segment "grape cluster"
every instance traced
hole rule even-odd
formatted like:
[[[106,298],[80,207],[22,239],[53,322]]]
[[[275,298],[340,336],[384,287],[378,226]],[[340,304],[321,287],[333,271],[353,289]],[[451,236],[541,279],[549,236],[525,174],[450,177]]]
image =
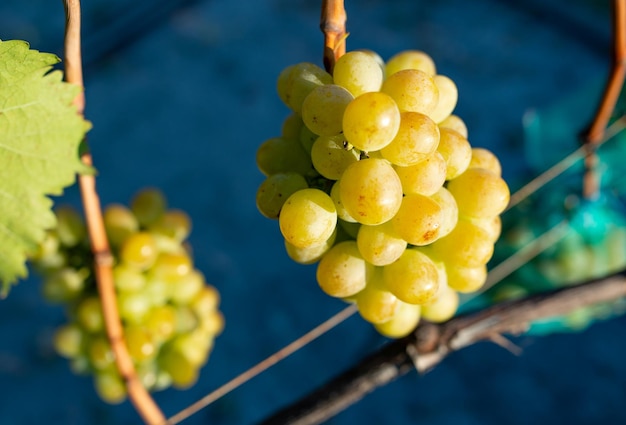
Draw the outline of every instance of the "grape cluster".
[[[411,331],[422,317],[432,321],[443,321],[455,314],[458,304],[458,292],[474,292],[484,284],[489,261],[501,229],[499,214],[506,208],[510,196],[497,158],[488,150],[470,146],[466,125],[454,112],[458,96],[457,87],[450,78],[437,73],[432,58],[423,52],[412,50],[399,53],[386,62],[373,51],[351,51],[337,59],[332,75],[312,63],[301,63],[286,67],[277,78],[278,95],[293,113],[283,122],[282,135],[263,142],[258,149],[256,158],[259,169],[267,177],[258,190],[256,200],[259,211],[267,217],[278,219],[288,255],[297,262],[307,264],[318,262],[317,279],[319,285],[328,295],[356,303],[362,318],[374,324],[381,334],[399,338]]]
[[[224,324],[223,316],[218,309],[220,298],[216,288],[206,283],[204,275],[194,267],[186,241],[191,229],[191,221],[187,214],[177,209],[167,209],[166,200],[160,190],[148,188],[137,193],[130,205],[112,204],[104,210],[104,223],[114,259],[113,274],[119,313],[122,321],[125,341],[140,378],[147,389],[156,391],[170,387],[185,388],[195,383],[200,369],[207,360],[216,337],[222,331]],[[118,403],[126,399],[126,388],[116,368],[114,354],[105,333],[103,315],[94,277],[93,262],[84,220],[73,207],[62,206],[56,210],[57,227],[47,233],[45,240],[30,260],[43,277],[42,289],[45,300],[65,306],[68,322],[57,329],[53,343],[57,352],[70,360],[71,368],[77,373],[93,373],[95,389],[101,398],[110,403]]]

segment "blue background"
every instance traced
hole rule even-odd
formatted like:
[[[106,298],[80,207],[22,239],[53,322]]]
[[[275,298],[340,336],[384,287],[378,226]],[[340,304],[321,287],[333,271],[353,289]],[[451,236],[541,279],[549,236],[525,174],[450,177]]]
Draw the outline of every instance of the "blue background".
[[[142,186],[158,186],[167,194],[171,206],[187,210],[195,221],[192,236],[196,265],[221,292],[227,325],[198,384],[188,391],[170,390],[156,394],[156,400],[169,416],[261,360],[346,306],[322,294],[315,282],[314,268],[293,264],[284,253],[277,224],[260,216],[254,204],[255,190],[263,179],[253,160],[259,143],[278,134],[288,112],[275,93],[276,76],[285,66],[302,61],[321,63],[322,36],[319,30],[319,1],[289,0],[140,1],[85,1],[83,15],[87,116],[95,126],[88,136],[99,173],[98,187],[103,203],[126,202]],[[523,118],[529,110],[544,108],[607,76],[610,40],[609,1],[403,0],[348,0],[348,49],[370,48],[386,59],[403,49],[418,48],[432,55],[439,71],[456,81],[460,95],[456,112],[467,122],[471,145],[491,148],[502,159],[504,175],[513,189],[534,174],[524,149]],[[515,339],[524,350],[520,357],[486,342],[456,353],[423,378],[413,373],[377,391],[329,422],[333,424],[621,424],[626,423],[626,343],[623,336],[626,318],[617,318],[579,333]],[[131,424],[140,422],[130,403],[110,407],[99,401],[89,379],[72,375],[65,361],[55,356],[50,347],[51,331],[64,319],[60,309],[41,302],[35,277],[14,287],[8,299],[0,302],[0,424]],[[386,342],[356,315],[312,344],[185,422],[191,424],[250,424],[323,383]],[[0,39],[29,39],[33,48],[60,54],[64,22],[61,2],[4,0],[0,6]],[[78,204],[78,194],[71,188],[61,201]],[[580,127],[586,123],[581,118],[570,125]]]

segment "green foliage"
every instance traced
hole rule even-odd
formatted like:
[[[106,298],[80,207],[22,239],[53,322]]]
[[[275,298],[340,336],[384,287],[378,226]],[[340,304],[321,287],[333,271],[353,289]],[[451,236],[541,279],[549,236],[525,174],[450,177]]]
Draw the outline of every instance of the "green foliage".
[[[55,226],[55,217],[51,209],[53,203],[49,196],[62,194],[64,188],[74,184],[77,173],[91,172],[89,168],[80,162],[78,148],[90,126],[77,112],[72,102],[82,88],[63,82],[61,71],[51,71],[52,66],[59,62],[59,58],[54,55],[31,50],[27,42],[15,40],[0,42],[0,294],[6,295],[11,284],[27,275],[26,261],[28,254],[33,252],[44,236],[45,230]]]

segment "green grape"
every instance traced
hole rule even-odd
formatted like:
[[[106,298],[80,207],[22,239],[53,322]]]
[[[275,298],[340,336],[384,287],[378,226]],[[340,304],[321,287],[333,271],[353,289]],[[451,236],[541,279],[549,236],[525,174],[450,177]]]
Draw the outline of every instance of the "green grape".
[[[300,144],[303,148],[307,155],[310,156],[313,144],[319,136],[311,131],[303,124],[299,135],[296,140],[298,140]]]
[[[72,206],[61,206],[56,209],[55,213],[57,220],[57,224],[55,230],[61,244],[67,247],[73,247],[84,241],[86,234],[86,227],[82,217]]]
[[[199,367],[206,363],[212,346],[212,339],[207,337],[205,333],[200,330],[194,330],[194,331],[178,335],[171,341],[171,349],[179,352],[188,361],[195,367]]]
[[[196,329],[200,321],[190,306],[176,306],[176,333],[179,334],[189,332],[194,329]]]
[[[203,287],[205,282],[204,276],[198,271],[194,269],[187,274],[175,280],[170,282],[170,298],[173,303],[178,304],[188,304],[196,294],[198,294]]]
[[[455,228],[458,222],[459,213],[455,198],[445,187],[441,187],[435,194],[431,195],[431,199],[438,203],[441,208],[442,214],[442,220],[439,232],[439,238],[446,236]]]
[[[171,290],[169,283],[165,280],[150,273],[148,273],[145,287],[140,291],[151,306],[161,306],[167,303]]]
[[[392,263],[383,267],[383,281],[386,287],[400,300],[411,304],[425,304],[431,301],[437,293],[440,279],[438,269],[432,260],[428,256],[416,249],[406,249],[399,259]]]
[[[502,222],[501,217],[498,215],[493,217],[481,218],[471,218],[467,220],[480,227],[488,233],[490,240],[494,243],[499,239],[502,229]]]
[[[303,189],[291,195],[284,204],[279,219],[279,227],[284,238],[293,245],[300,248],[304,248],[320,244],[329,238],[335,229],[337,220],[337,213],[333,202],[329,195],[318,189]]]
[[[280,137],[275,137],[267,140],[261,144],[256,153],[256,162],[259,169],[266,177],[274,174],[288,172],[294,172],[306,176],[311,175],[313,171],[311,160],[309,156],[297,140],[287,139]]]
[[[337,180],[333,185],[331,189],[330,196],[335,206],[337,212],[338,218],[346,222],[352,223],[356,223],[356,221],[346,210],[341,200],[340,191],[340,180]]]
[[[117,301],[120,317],[125,321],[132,323],[142,323],[145,317],[152,305],[150,300],[143,291],[133,292],[126,292],[128,291],[118,294]]]
[[[488,170],[480,168],[469,168],[463,173],[449,182],[447,188],[454,196],[457,202],[460,215],[471,217],[484,218],[492,217],[498,215],[504,211],[509,203],[510,195],[508,186],[502,178]]]
[[[439,95],[437,106],[434,109],[430,114],[430,117],[434,122],[439,123],[448,117],[453,111],[456,106],[458,98],[458,90],[456,85],[449,77],[442,75],[434,75],[433,80],[438,89]]]
[[[468,139],[468,131],[467,127],[465,123],[461,118],[456,115],[452,114],[438,124],[440,128],[447,128],[455,131],[465,138]]]
[[[376,54],[360,51],[353,51],[345,53],[336,62],[333,69],[333,78],[335,83],[347,89],[355,97],[367,92],[374,92],[379,91],[383,81],[383,70],[381,66]]]
[[[446,175],[446,180],[451,180],[462,174],[468,167],[470,163],[472,154],[471,146],[467,139],[460,134],[447,128],[440,128],[440,142],[437,149],[445,159],[447,168]]]
[[[97,370],[103,370],[114,366],[115,356],[108,340],[104,335],[99,335],[94,337],[88,342],[87,353],[91,366]]]
[[[176,313],[176,309],[170,305],[163,305],[159,306],[156,306],[149,310],[143,322],[146,330],[154,341],[161,342],[168,340],[176,331],[176,322],[177,318]]]
[[[490,151],[484,148],[473,147],[472,150],[472,155],[469,167],[467,168],[483,168],[488,170],[500,177],[501,177],[502,171],[501,165],[499,159]]]
[[[152,391],[157,390],[157,384],[159,371],[156,362],[144,362],[146,363],[139,364],[136,368],[137,375],[142,384],[148,391]]]
[[[528,290],[521,285],[517,284],[510,283],[498,284],[494,289],[495,290],[492,296],[492,301],[496,303],[518,299],[524,298],[529,295]]]
[[[356,294],[364,288],[368,277],[373,272],[373,266],[366,262],[359,252],[357,245],[355,241],[345,241],[335,245],[323,256],[318,265],[316,273],[317,281],[322,290],[330,296],[340,298],[350,297]]]
[[[144,270],[149,268],[153,265],[157,258],[158,254],[155,238],[148,232],[137,232],[126,238],[120,249],[119,256],[122,262],[131,266]]]
[[[422,71],[414,69],[406,69],[394,73],[388,76],[381,88],[381,92],[388,94],[396,103],[401,112],[408,111],[421,113],[426,115],[430,115],[437,105],[439,96],[438,89],[432,77],[426,73]]]
[[[456,265],[463,267],[477,267],[485,264],[491,259],[494,250],[494,246],[487,232],[478,226],[466,220],[459,220],[457,226],[453,229],[451,233],[435,242],[431,246],[433,252],[436,257],[447,264]]]
[[[360,226],[356,240],[359,251],[365,260],[376,266],[383,266],[391,263],[398,259],[407,247],[407,243],[395,230],[393,225],[390,221],[379,225],[373,226],[364,225]]]
[[[194,297],[189,304],[194,312],[199,317],[205,317],[210,313],[217,310],[220,303],[220,294],[214,286],[206,284],[201,289]]]
[[[399,107],[391,96],[381,92],[368,92],[359,96],[349,103],[344,112],[343,119],[343,133],[350,144],[363,151],[372,151],[381,149],[390,143],[397,134],[401,120]]]
[[[333,80],[331,75],[317,65],[311,63],[303,62],[286,68],[279,76],[277,86],[279,96],[284,103],[293,111],[299,115],[302,113],[302,105],[305,99],[311,91],[317,87],[328,84],[332,84]]]
[[[399,177],[391,165],[386,160],[369,158],[354,163],[347,167],[340,180],[339,194],[343,205],[349,215],[362,224],[375,225],[383,223],[391,219],[399,209],[402,201],[402,187]]]
[[[64,267],[67,263],[67,259],[65,253],[61,248],[59,239],[55,231],[48,231],[34,253],[30,256],[30,260],[35,268],[39,270],[44,275],[46,275],[52,271]]]
[[[79,354],[78,357],[73,357],[69,359],[69,363],[70,369],[74,374],[81,375],[87,375],[91,373],[92,369],[89,363],[89,361],[85,355]]]
[[[605,241],[607,253],[607,273],[612,273],[624,268],[626,264],[626,228],[620,227],[614,229],[606,235],[606,241]]]
[[[174,387],[182,389],[191,387],[198,380],[198,368],[193,364],[182,354],[176,350],[168,349],[158,356],[158,363],[161,370],[168,374]]]
[[[151,277],[159,278],[169,282],[177,282],[182,278],[188,275],[192,271],[193,267],[192,261],[186,253],[159,253],[150,271]]]
[[[295,70],[296,65],[289,65],[282,70],[279,75],[277,79],[276,89],[280,99],[287,105],[287,85],[291,78],[291,73]]]
[[[94,385],[97,393],[101,399],[110,404],[118,404],[122,402],[126,399],[127,391],[123,381],[116,371],[104,371],[94,374]]]
[[[177,209],[172,209],[164,212],[162,216],[149,226],[149,231],[153,234],[163,235],[172,239],[179,243],[185,241],[191,232],[191,220],[188,214],[181,210]]]
[[[446,178],[446,161],[439,152],[435,151],[424,159],[416,164],[407,167],[393,166],[400,179],[404,194],[421,194],[427,196],[434,195],[443,185]]]
[[[257,191],[256,198],[256,204],[259,211],[266,217],[274,219],[278,219],[282,207],[289,196],[299,190],[308,188],[308,184],[302,175],[294,172],[288,172],[284,173],[278,173],[270,176],[262,182]]]
[[[85,339],[83,331],[77,324],[72,323],[63,325],[56,330],[53,337],[53,345],[56,352],[60,355],[67,358],[74,358],[79,356],[83,350],[84,339]]]
[[[58,270],[51,271],[44,279],[42,286],[42,294],[45,300],[52,303],[60,303],[67,302],[76,298],[81,294],[85,287],[87,278],[89,271],[85,269],[78,270],[70,267],[65,267]]]
[[[440,323],[448,320],[455,315],[459,305],[459,297],[457,292],[448,286],[444,286],[439,292],[435,300],[426,305],[422,306],[421,317],[431,322]]]
[[[126,326],[124,330],[124,338],[129,353],[135,362],[141,362],[148,361],[156,357],[158,350],[154,340],[152,339],[150,334],[143,326],[135,325]]]
[[[295,140],[299,139],[301,130],[304,125],[302,118],[297,114],[293,113],[287,116],[283,122],[281,130],[281,137],[286,139]]]
[[[285,250],[289,257],[294,261],[301,264],[312,264],[320,260],[325,253],[334,245],[337,234],[337,230],[336,228],[332,235],[325,241],[319,244],[302,248],[296,247],[285,240]]]
[[[207,314],[200,317],[199,329],[207,335],[218,336],[223,330],[225,326],[225,320],[223,314],[218,310],[213,310]]]
[[[104,319],[99,298],[95,296],[89,296],[85,298],[78,304],[76,312],[76,318],[81,327],[88,332],[92,333],[101,332],[104,328]]]
[[[410,194],[403,197],[400,209],[392,219],[393,227],[400,237],[412,245],[421,246],[430,244],[437,240],[440,236],[440,232],[444,218],[444,213],[440,205],[434,199],[418,194]]]
[[[342,130],[342,117],[347,106],[354,98],[350,92],[341,86],[332,84],[319,86],[312,90],[304,100],[302,107],[302,120],[309,130],[318,135],[323,136],[331,136],[338,135]]]
[[[416,112],[402,112],[399,129],[394,139],[386,146],[381,149],[382,156],[393,164],[401,166],[409,166],[414,165],[425,159],[435,152],[439,143],[440,133],[439,127],[426,115]]]
[[[381,334],[389,338],[401,338],[406,336],[412,332],[417,326],[420,320],[421,314],[421,306],[407,303],[397,300],[397,305],[395,315],[390,320],[380,324],[375,325],[376,330]]]
[[[113,269],[113,279],[117,290],[122,292],[129,291],[131,292],[141,290],[146,284],[146,277],[142,272],[134,267],[124,263],[116,265]]]
[[[119,204],[113,204],[106,207],[103,213],[104,224],[108,239],[112,246],[117,247],[121,246],[125,239],[139,230],[139,223],[133,212],[126,206]]]
[[[386,64],[386,75],[389,76],[399,71],[406,69],[417,69],[422,71],[429,75],[435,75],[436,69],[434,61],[427,53],[416,50],[406,50],[408,51],[403,51],[396,54],[389,59]]]
[[[391,320],[396,313],[398,302],[397,297],[387,290],[382,283],[379,276],[374,276],[367,284],[365,288],[356,295],[356,303],[358,311],[362,318],[371,323],[378,324]]]
[[[321,136],[316,140],[311,149],[311,159],[316,170],[324,177],[331,180],[338,180],[349,165],[355,162],[359,161],[359,153],[354,149],[350,149],[345,146],[346,140],[341,134],[337,136]]]
[[[446,264],[446,271],[449,288],[462,293],[469,293],[474,292],[482,288],[487,278],[487,266],[483,264],[473,267],[462,267],[449,264]]]
[[[165,211],[167,207],[167,202],[163,193],[158,188],[145,188],[136,193],[131,202],[130,207],[141,226],[148,226],[158,219]]]

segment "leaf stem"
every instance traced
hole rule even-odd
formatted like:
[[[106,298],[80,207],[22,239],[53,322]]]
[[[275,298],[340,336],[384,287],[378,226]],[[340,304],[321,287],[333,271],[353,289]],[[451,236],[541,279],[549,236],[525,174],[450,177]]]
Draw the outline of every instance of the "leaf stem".
[[[122,325],[118,310],[112,270],[113,260],[105,230],[99,197],[97,193],[94,175],[80,174],[78,179],[92,251],[94,255],[94,269],[108,338],[115,356],[117,368],[126,385],[129,397],[144,422],[150,425],[163,424],[166,418],[139,379],[125,343]],[[84,87],[82,69],[80,24],[80,0],[64,0],[66,19],[65,46],[65,71],[66,79],[69,83]],[[74,100],[78,113],[83,115],[85,106],[84,90]],[[81,156],[81,160],[90,167],[93,163],[91,154],[87,152]]]

